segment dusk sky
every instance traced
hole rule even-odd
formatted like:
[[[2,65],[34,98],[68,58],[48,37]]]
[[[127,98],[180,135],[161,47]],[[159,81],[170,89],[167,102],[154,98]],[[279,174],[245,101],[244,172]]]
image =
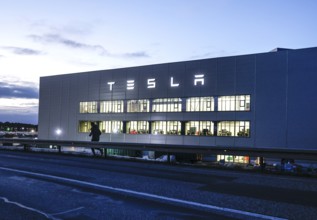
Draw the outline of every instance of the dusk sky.
[[[266,52],[278,47],[297,49],[317,46],[317,0],[168,0],[35,0],[0,0],[1,5],[0,10],[0,121],[31,123],[37,124],[38,120],[38,99],[39,77],[44,76],[134,66],[208,58]]]

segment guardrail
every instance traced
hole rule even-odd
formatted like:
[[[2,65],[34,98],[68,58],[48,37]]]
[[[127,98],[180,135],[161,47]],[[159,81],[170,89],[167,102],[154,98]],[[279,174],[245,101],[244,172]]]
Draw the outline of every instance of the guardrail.
[[[193,146],[175,145],[171,144],[167,145],[161,144],[139,143],[131,143],[109,142],[101,142],[79,141],[51,140],[35,139],[13,138],[0,138],[0,143],[6,143],[19,144],[24,146],[24,150],[29,150],[30,147],[35,146],[45,145],[49,146],[50,145],[56,146],[61,154],[63,146],[82,147],[87,148],[105,148],[134,150],[147,151],[153,151],[171,153],[183,153],[208,154],[212,155],[213,154],[238,155],[242,156],[263,157],[286,158],[293,158],[305,160],[312,160],[317,161],[317,150],[309,149],[302,149],[304,150],[296,149],[270,148],[261,148],[239,147],[224,147],[220,146],[215,147],[199,146]]]

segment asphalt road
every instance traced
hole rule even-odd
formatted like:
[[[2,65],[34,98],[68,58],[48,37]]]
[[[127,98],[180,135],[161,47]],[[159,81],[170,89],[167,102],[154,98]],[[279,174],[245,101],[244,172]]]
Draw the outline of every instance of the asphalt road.
[[[317,213],[317,179],[311,178],[272,175],[234,171],[217,170],[176,165],[110,160],[99,158],[0,150],[0,219],[161,219],[316,219]]]

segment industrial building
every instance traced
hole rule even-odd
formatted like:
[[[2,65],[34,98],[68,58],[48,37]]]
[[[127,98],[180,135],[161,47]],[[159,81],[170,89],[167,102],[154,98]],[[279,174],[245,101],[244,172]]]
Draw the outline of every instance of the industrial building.
[[[317,150],[317,137],[316,133],[317,115],[317,48],[295,49],[282,49],[278,48],[270,52],[246,55],[216,58],[105,70],[43,77],[40,78],[39,125],[38,139],[90,141],[90,122],[96,122],[102,132],[100,142],[113,142],[130,143],[171,145],[196,146],[210,148],[224,147],[241,148],[296,149]],[[246,162],[250,159],[246,156],[214,155],[214,160],[233,160],[237,162]]]

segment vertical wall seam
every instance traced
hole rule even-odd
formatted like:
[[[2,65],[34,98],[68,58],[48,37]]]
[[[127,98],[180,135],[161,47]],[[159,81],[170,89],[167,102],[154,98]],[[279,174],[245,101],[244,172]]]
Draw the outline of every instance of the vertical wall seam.
[[[289,51],[286,51],[286,89],[285,93],[286,92],[285,115],[285,121],[286,119],[285,126],[286,126],[285,133],[285,147],[288,148],[288,99],[289,83]]]
[[[251,111],[254,111],[253,123],[254,129],[253,127],[254,145],[255,149],[257,147],[256,142],[256,115],[257,111],[256,110],[256,105],[257,89],[257,55],[255,55],[254,58],[254,94],[252,98],[251,96]],[[253,106],[252,104],[253,101]],[[252,132],[251,133],[252,135]]]

